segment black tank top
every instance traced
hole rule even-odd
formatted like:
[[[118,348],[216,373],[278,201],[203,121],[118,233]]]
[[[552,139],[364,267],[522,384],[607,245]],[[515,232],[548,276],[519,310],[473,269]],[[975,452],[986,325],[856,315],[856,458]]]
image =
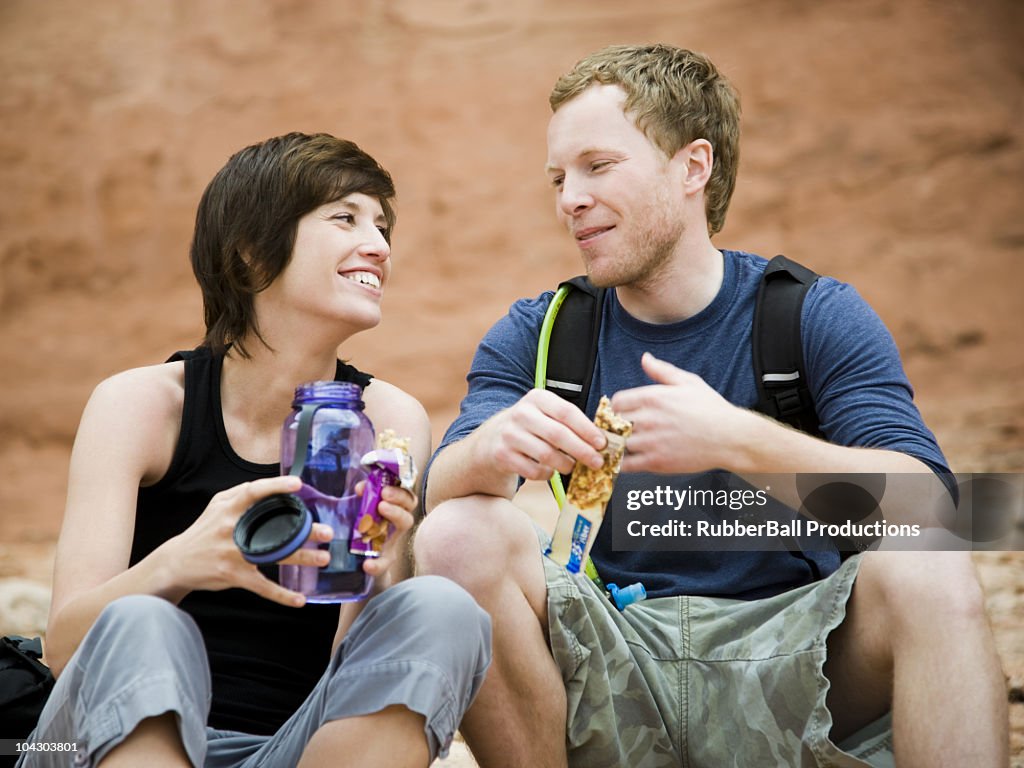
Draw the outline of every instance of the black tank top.
[[[212,704],[208,724],[214,728],[261,734],[272,734],[297,710],[326,669],[339,617],[337,605],[308,605],[299,609],[281,606],[245,590],[193,591],[179,605],[195,619],[206,643],[212,678]],[[235,454],[228,441],[221,407],[220,386],[223,357],[203,348],[174,355],[171,360],[184,359],[184,398],[179,439],[168,472],[160,481],[139,491],[131,563],[138,562],[166,540],[183,532],[199,517],[215,493],[246,481],[279,475],[279,464],[255,464]],[[367,386],[372,377],[339,360],[335,379]]]

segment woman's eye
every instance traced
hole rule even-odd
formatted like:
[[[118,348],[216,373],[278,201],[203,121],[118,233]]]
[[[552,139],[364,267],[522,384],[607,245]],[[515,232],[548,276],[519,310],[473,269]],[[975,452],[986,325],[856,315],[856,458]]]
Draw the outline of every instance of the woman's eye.
[[[564,181],[564,177],[560,176],[552,178],[551,183],[554,188],[560,188]]]
[[[591,168],[592,171],[598,171],[610,165],[610,161],[600,161],[598,162],[592,163]]]
[[[343,213],[332,216],[332,219],[346,223],[350,224],[354,223],[354,216],[349,213]]]

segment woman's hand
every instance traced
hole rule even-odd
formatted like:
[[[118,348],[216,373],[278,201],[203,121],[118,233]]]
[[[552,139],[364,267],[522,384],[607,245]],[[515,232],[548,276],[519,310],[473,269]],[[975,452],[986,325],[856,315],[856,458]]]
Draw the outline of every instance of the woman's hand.
[[[390,523],[392,528],[378,558],[366,558],[363,566],[364,572],[376,578],[383,576],[401,559],[405,557],[405,535],[414,525],[414,512],[418,503],[417,497],[411,492],[399,486],[383,486],[381,493],[381,498],[377,508],[379,515]],[[356,486],[360,495],[365,492],[365,481]]]
[[[202,515],[183,533],[169,540],[159,548],[165,567],[172,570],[171,582],[187,592],[198,589],[215,591],[231,588],[242,588],[283,605],[303,606],[306,596],[285,588],[265,577],[255,565],[244,559],[233,538],[235,525],[246,509],[259,500],[278,493],[295,493],[301,486],[300,480],[290,475],[257,480],[232,487],[213,496]],[[302,547],[281,563],[321,567],[329,563],[330,555],[326,550]],[[317,523],[313,527],[309,540],[315,542],[329,542],[333,536],[331,526]]]

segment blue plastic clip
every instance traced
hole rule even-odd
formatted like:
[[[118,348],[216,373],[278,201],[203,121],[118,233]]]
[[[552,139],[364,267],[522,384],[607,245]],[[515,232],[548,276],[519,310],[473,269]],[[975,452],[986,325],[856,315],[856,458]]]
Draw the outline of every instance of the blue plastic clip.
[[[647,595],[644,586],[638,582],[621,589],[615,584],[608,584],[607,588],[617,608],[621,611],[633,603],[646,599]]]

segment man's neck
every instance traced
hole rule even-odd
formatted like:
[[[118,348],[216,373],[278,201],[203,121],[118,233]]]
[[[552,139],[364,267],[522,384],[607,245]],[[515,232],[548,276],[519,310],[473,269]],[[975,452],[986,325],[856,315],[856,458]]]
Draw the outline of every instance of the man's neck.
[[[684,320],[697,314],[711,304],[721,287],[724,274],[724,261],[722,253],[705,238],[699,246],[688,250],[682,250],[660,270],[658,274],[642,284],[616,287],[616,295],[620,303],[629,314],[639,320],[654,324],[664,324]]]

